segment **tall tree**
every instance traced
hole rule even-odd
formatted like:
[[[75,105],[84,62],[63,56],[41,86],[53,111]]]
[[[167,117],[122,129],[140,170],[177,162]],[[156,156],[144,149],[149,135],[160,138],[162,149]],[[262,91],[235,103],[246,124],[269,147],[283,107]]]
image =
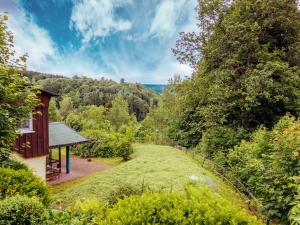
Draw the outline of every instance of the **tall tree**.
[[[72,112],[73,108],[73,105],[71,97],[66,96],[65,95],[60,103],[60,113],[64,121],[67,118],[68,114]]]
[[[252,129],[261,124],[271,127],[279,118],[289,112],[296,115],[298,110],[300,81],[299,76],[300,60],[300,15],[296,0],[244,0],[226,1],[216,0],[212,1],[206,0],[199,0],[199,26],[203,28],[195,42],[198,42],[200,58],[197,62],[199,66],[195,74],[191,79],[186,87],[194,91],[186,91],[186,95],[180,103],[186,107],[183,111],[178,132],[187,133],[193,130],[201,130],[218,125],[224,125]],[[184,45],[184,39],[181,40]]]
[[[48,108],[49,114],[49,121],[54,122],[62,121],[62,117],[58,108],[57,109],[56,101],[53,97],[50,101],[49,106],[49,110]]]
[[[131,125],[129,124],[134,123],[135,119],[134,116],[129,114],[128,102],[123,98],[121,94],[118,94],[114,100],[112,102],[112,106],[107,115],[107,117],[111,124],[115,129],[115,130],[119,130],[122,125]]]
[[[14,62],[19,62],[21,60],[14,60],[13,39],[13,35],[7,28],[5,21],[8,19],[6,15],[0,15],[0,165],[9,159],[10,149],[13,145],[18,132],[17,127],[26,119],[28,119],[30,111],[38,102],[36,98],[36,88],[30,85],[28,79],[20,75],[20,68],[16,69]]]

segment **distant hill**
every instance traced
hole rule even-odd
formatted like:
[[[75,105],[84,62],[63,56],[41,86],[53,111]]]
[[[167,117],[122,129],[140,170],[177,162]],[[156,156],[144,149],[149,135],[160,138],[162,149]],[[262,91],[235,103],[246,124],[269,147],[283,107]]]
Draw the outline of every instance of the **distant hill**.
[[[157,105],[161,88],[156,91],[150,88],[146,88],[143,84],[133,83],[119,83],[108,79],[102,78],[98,80],[86,77],[79,76],[67,77],[30,71],[27,71],[23,74],[28,77],[32,82],[37,84],[48,90],[59,94],[62,96],[67,96],[71,97],[74,107],[76,108],[87,105],[95,105],[99,106],[102,105],[108,108],[111,107],[111,103],[117,94],[120,94],[128,101],[130,113],[134,113],[139,121],[144,119],[149,111],[150,108]]]
[[[156,92],[160,94],[162,94],[166,86],[167,85],[157,84],[144,84],[144,87],[151,90]]]

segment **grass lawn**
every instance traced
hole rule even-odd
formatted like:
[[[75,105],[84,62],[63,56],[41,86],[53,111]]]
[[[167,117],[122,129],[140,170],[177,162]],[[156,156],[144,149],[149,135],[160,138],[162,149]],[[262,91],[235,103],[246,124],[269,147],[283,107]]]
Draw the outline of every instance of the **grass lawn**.
[[[141,144],[134,144],[135,153],[133,159],[127,162],[121,164],[111,169],[100,172],[72,181],[51,187],[53,195],[53,205],[57,207],[60,206],[67,207],[72,205],[77,199],[83,199],[94,198],[102,200],[113,190],[117,187],[123,184],[134,184],[141,185],[143,182],[149,185],[151,189],[178,190],[183,190],[185,184],[189,182],[197,183],[200,185],[208,185],[216,192],[220,193],[224,197],[237,204],[244,205],[244,200],[229,187],[222,182],[222,180],[203,168],[195,161],[183,152],[168,146],[149,145]]]

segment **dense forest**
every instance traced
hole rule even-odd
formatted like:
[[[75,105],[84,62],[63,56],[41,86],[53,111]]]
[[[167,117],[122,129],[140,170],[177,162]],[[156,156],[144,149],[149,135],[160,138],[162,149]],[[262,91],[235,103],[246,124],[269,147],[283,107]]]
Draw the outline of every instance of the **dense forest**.
[[[47,217],[48,224],[75,221],[100,224],[130,224],[134,221],[138,224],[148,223],[173,224],[259,224],[263,221],[267,224],[300,224],[300,39],[300,12],[297,0],[198,0],[198,32],[188,33],[181,33],[173,51],[179,62],[190,65],[194,70],[192,77],[183,79],[179,76],[175,76],[171,79],[161,95],[155,93],[138,84],[126,83],[123,79],[120,83],[104,79],[97,80],[85,77],[76,77],[71,78],[28,72],[22,67],[26,60],[26,56],[16,59],[12,49],[13,35],[6,29],[6,15],[0,21],[0,61],[1,65],[0,118],[0,164],[4,172],[0,208],[7,221],[23,217],[20,212],[28,210],[29,220],[35,218],[40,221]],[[89,138],[90,142],[72,149],[74,154],[85,158],[96,157],[121,157],[126,161],[130,160],[133,152],[132,143],[137,142],[171,145],[186,149],[191,155],[210,160],[222,169],[213,168],[215,172],[223,172],[233,185],[237,179],[256,197],[257,201],[247,203],[254,205],[261,218],[253,218],[229,204],[210,192],[186,187],[185,193],[148,193],[144,195],[125,188],[118,193],[124,200],[113,206],[102,205],[98,202],[88,201],[70,210],[56,211],[49,207],[49,194],[45,186],[27,171],[10,157],[9,150],[17,135],[16,127],[37,103],[34,97],[38,90],[38,85],[62,95],[55,101],[51,101],[49,108],[50,121],[63,121],[75,130]],[[11,177],[25,177],[37,190],[22,188]],[[16,212],[17,216],[12,215],[11,206],[22,209]],[[46,217],[39,216],[36,212],[47,213]],[[16,192],[25,196],[10,196]],[[32,86],[24,74],[36,85]],[[175,207],[171,216],[167,212]],[[11,192],[6,191],[6,187],[12,188]],[[136,210],[141,210],[139,215],[135,215]],[[149,213],[148,208],[153,209],[153,213]],[[14,185],[7,185],[10,181]]]
[[[23,73],[34,83],[41,86],[41,87],[59,94],[61,97],[57,99],[58,106],[59,108],[59,101],[64,97],[70,97],[74,108],[77,108],[81,106],[94,105],[98,106],[111,107],[112,100],[116,97],[117,94],[120,94],[128,101],[130,114],[134,113],[138,121],[143,120],[146,116],[150,108],[157,105],[159,95],[156,93],[146,88],[141,84],[126,83],[123,79],[118,83],[112,80],[102,78],[98,80],[86,77],[73,76],[72,78],[56,75],[47,74],[30,71],[27,71]]]

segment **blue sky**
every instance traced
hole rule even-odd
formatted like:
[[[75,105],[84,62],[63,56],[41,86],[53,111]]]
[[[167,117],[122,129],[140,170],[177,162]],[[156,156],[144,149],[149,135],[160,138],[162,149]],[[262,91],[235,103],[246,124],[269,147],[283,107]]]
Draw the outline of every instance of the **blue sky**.
[[[181,31],[196,31],[196,14],[195,9],[198,0],[0,0],[0,11],[9,13],[10,17],[8,23],[9,29],[15,34],[15,48],[18,54],[29,54],[28,69],[42,72],[72,76],[73,75],[84,75],[99,79],[105,77],[118,81],[122,78],[130,82],[153,83],[166,83],[168,79],[175,75],[189,76],[192,70],[186,65],[179,64],[176,60],[171,51]]]

